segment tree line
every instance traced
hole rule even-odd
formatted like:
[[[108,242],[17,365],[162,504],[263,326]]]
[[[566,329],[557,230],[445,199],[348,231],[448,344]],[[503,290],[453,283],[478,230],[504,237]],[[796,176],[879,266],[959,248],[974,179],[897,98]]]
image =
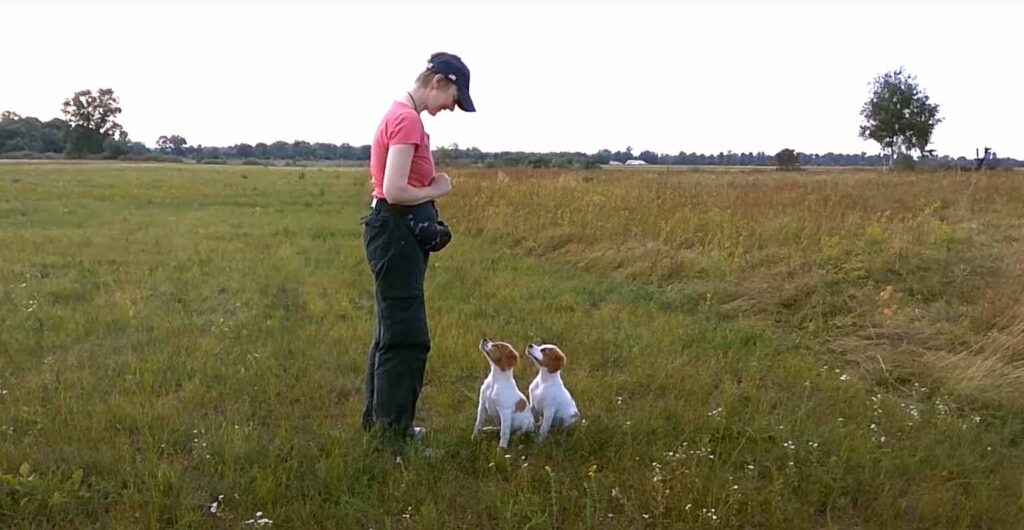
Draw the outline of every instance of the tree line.
[[[781,169],[796,169],[802,166],[884,166],[910,168],[919,165],[946,167],[1024,167],[1024,161],[998,158],[988,147],[984,158],[938,156],[928,148],[933,130],[943,120],[939,115],[939,106],[931,101],[914,77],[901,68],[876,77],[872,83],[872,93],[861,109],[862,123],[858,136],[877,142],[882,150],[880,154],[806,153],[787,148],[773,154],[762,152],[732,152],[704,153],[680,151],[672,155],[643,149],[636,154],[631,147],[619,150],[602,149],[594,153],[572,152],[530,152],[512,151],[486,152],[474,147],[460,148],[457,144],[433,149],[435,161],[440,166],[461,165],[584,168],[627,162],[654,165],[775,166]],[[0,158],[85,158],[175,161],[279,160],[365,163],[370,158],[370,146],[294,140],[224,146],[192,145],[180,134],[160,135],[153,148],[132,139],[116,119],[122,111],[118,97],[111,88],[100,88],[95,93],[90,89],[78,91],[62,103],[61,110],[64,117],[45,121],[8,111],[0,112]]]

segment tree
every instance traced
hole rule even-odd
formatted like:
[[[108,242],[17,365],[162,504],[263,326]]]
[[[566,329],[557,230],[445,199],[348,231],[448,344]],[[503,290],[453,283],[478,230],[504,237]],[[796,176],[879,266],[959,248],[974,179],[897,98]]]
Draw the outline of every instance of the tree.
[[[140,142],[130,142],[127,147],[127,154],[132,155],[142,155],[149,154],[150,150],[144,143]]]
[[[637,158],[649,164],[657,164],[659,160],[658,154],[652,151],[644,150],[639,154]]]
[[[63,102],[62,112],[71,128],[66,138],[67,152],[72,154],[97,153],[103,151],[103,144],[107,138],[115,138],[124,128],[114,120],[123,111],[119,106],[119,99],[110,88],[100,88],[95,95],[89,89],[79,91]]]
[[[278,159],[285,159],[292,158],[291,144],[283,141],[276,141],[269,146],[269,153],[271,158]]]
[[[104,141],[103,148],[104,158],[115,159],[124,155],[128,152],[130,143],[127,133],[122,130],[119,134],[117,139],[109,137]]]
[[[185,153],[184,146],[188,143],[186,139],[179,135],[164,136],[164,135],[159,137],[156,143],[157,148],[163,153],[168,154],[173,154],[179,156],[183,156]]]
[[[291,148],[292,157],[295,159],[307,160],[312,159],[315,152],[315,150],[309,142],[297,140],[292,143]]]
[[[0,153],[19,152],[50,153],[61,153],[64,149],[62,138],[67,129],[67,124],[61,119],[52,119],[46,122],[42,122],[36,117],[22,117],[14,112],[6,111],[0,114]]]
[[[894,165],[898,154],[915,150],[923,154],[928,147],[934,127],[943,120],[938,116],[939,106],[930,102],[928,95],[917,84],[916,77],[905,73],[903,67],[876,77],[872,84],[872,95],[860,110],[865,122],[860,126],[860,138],[877,141],[883,149],[889,152],[890,166]]]
[[[798,159],[794,150],[789,148],[784,148],[775,154],[776,165],[778,170],[789,171],[796,169]]]
[[[235,149],[236,155],[240,158],[246,158],[244,159],[253,158],[256,156],[256,149],[251,145],[246,143],[242,143],[237,145]]]

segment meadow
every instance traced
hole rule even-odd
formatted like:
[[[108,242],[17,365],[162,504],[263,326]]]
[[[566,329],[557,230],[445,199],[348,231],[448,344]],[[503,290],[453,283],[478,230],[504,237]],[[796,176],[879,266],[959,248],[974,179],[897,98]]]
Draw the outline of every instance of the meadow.
[[[429,261],[427,302],[433,345],[418,413],[429,436],[395,454],[357,426],[366,353],[373,330],[373,282],[363,255],[360,218],[368,210],[366,169],[134,164],[0,164],[0,528],[1021,528],[1024,506],[1024,174],[924,172],[629,169],[590,171],[452,168],[454,192],[438,205],[455,234],[452,244]],[[524,348],[531,341],[557,342],[569,357],[564,376],[586,421],[543,442],[516,437],[507,451],[497,449],[497,434],[471,440],[478,388],[488,368],[476,345],[485,336]],[[524,359],[515,375],[524,390],[536,372]]]

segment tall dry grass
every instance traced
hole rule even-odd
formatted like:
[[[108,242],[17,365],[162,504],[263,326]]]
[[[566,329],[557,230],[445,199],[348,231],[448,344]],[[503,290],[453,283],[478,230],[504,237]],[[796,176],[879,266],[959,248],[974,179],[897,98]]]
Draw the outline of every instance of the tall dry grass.
[[[1017,310],[1024,288],[1024,179],[1014,173],[888,173],[860,170],[781,175],[771,171],[718,172],[690,171],[582,171],[506,170],[456,171],[457,191],[446,206],[453,223],[472,234],[502,240],[522,253],[560,260],[578,267],[663,288],[687,305],[741,318],[761,320],[844,357],[876,377],[892,379],[891,367],[950,382],[952,389],[1016,400],[1014,391],[981,392],[993,388],[1020,388],[1005,355],[981,352],[1004,351],[989,338],[974,348],[994,322]],[[973,368],[956,377],[950,370],[969,359]]]

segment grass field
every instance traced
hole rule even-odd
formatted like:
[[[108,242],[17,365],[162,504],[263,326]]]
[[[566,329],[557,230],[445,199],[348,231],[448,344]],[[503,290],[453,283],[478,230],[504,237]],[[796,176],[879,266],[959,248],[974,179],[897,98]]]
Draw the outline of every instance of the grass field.
[[[454,192],[439,207],[456,234],[451,246],[431,259],[426,299],[434,344],[419,410],[429,438],[396,457],[357,429],[362,373],[372,330],[372,282],[362,251],[360,217],[366,210],[366,170],[175,165],[5,164],[0,166],[0,528],[248,528],[270,519],[276,528],[1021,528],[1024,506],[1024,181],[1020,174],[890,174],[851,170],[784,175],[769,171],[587,171],[453,170]],[[520,346],[537,339],[558,343],[570,357],[565,376],[586,422],[541,444],[527,436],[498,451],[496,435],[471,441],[477,390],[488,369],[476,345],[483,335]],[[535,373],[524,363],[515,372],[523,389]]]

